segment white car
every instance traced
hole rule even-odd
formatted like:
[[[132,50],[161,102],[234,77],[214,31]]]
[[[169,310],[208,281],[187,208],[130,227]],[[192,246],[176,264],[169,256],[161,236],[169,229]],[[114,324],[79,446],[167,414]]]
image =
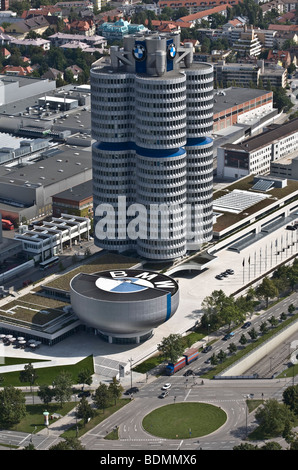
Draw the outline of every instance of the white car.
[[[168,390],[171,386],[171,384],[170,383],[166,383],[162,388],[164,390]]]

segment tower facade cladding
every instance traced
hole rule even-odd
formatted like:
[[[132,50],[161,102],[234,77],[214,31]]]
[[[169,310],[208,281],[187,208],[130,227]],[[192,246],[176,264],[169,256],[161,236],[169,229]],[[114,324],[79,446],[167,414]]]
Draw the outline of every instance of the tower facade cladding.
[[[95,140],[92,150],[93,160],[93,194],[95,222],[95,242],[97,246],[119,252],[134,248],[141,257],[157,260],[171,260],[182,256],[189,250],[195,250],[212,238],[213,141],[210,137],[213,126],[213,68],[210,64],[193,62],[193,47],[191,43],[180,44],[180,35],[150,32],[143,35],[133,35],[124,37],[123,49],[113,45],[110,50],[110,64],[95,65],[90,71],[92,136]]]

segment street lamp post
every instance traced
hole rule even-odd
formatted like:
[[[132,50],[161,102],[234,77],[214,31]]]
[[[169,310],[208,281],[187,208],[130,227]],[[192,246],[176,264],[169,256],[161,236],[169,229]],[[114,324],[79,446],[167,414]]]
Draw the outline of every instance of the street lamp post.
[[[133,359],[131,357],[129,360],[130,364],[130,368],[131,382],[131,389],[132,387],[132,363]]]

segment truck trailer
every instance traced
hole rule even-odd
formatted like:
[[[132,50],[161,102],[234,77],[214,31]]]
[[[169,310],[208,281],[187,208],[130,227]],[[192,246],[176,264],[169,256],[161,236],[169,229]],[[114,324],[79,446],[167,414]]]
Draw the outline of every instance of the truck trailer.
[[[186,366],[190,364],[198,358],[199,354],[198,350],[194,349],[189,349],[184,353],[182,358],[180,358],[177,362],[173,363],[169,363],[166,367],[166,375],[172,375]]]

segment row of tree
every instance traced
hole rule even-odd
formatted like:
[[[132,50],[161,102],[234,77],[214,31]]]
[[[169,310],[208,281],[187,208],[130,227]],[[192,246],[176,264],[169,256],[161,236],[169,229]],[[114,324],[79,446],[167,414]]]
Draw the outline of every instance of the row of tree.
[[[256,309],[262,307],[262,301],[264,304],[264,308],[268,308],[270,300],[282,295],[293,292],[298,283],[298,259],[295,259],[292,265],[281,265],[274,271],[271,278],[265,277],[262,281],[255,289],[251,288],[247,291],[246,295],[235,298],[233,295],[228,296],[221,290],[215,290],[202,301],[202,306],[203,315],[200,322],[200,327],[206,331],[215,331],[223,327],[229,330],[234,326],[238,326],[246,320],[247,316],[252,314]],[[163,338],[157,347],[163,358],[174,364],[180,356],[181,357],[185,350],[185,338],[178,334],[172,334],[167,337]],[[283,312],[280,316],[280,321],[286,320],[287,314],[291,314],[295,311],[295,307],[292,303],[288,308],[288,312]],[[248,333],[251,340],[255,340],[259,333],[252,327]],[[260,334],[265,334],[268,330],[268,322],[263,322],[260,327]],[[279,320],[273,316],[268,321],[271,327],[275,327]],[[240,339],[240,343],[243,347],[248,340],[243,334]],[[219,360],[223,361],[223,355]],[[218,359],[213,358],[214,362]]]
[[[185,350],[185,339],[179,334],[172,334],[164,338],[158,346],[158,350],[162,355],[164,359],[174,363],[181,357]],[[293,314],[296,309],[293,303],[288,308],[288,312],[282,312],[279,319],[272,315],[268,320],[261,323],[259,329],[259,333],[253,326],[247,333],[250,338],[250,341],[255,341],[259,335],[263,335],[267,333],[270,327],[274,328],[281,322],[287,319],[288,315]],[[221,349],[217,355],[215,353],[211,356],[210,361],[211,365],[214,366],[225,361],[227,357],[227,353],[222,350]],[[243,348],[249,341],[243,332],[239,339],[239,343]],[[230,342],[228,348],[230,354],[237,352],[238,347],[234,342]],[[211,324],[206,324],[204,328],[210,328]]]
[[[295,307],[292,303],[288,308],[288,312],[282,312],[278,320],[273,314],[268,320],[261,323],[258,332],[253,326],[247,333],[250,338],[250,341],[254,341],[261,335],[265,335],[269,331],[270,327],[275,328],[279,323],[279,321],[283,321],[287,319],[287,314],[291,315],[295,311]],[[213,354],[210,359],[211,365],[215,366],[219,363],[221,363],[225,361],[227,357],[227,353],[222,350],[220,350],[218,354]],[[238,349],[237,345],[233,342],[229,343],[228,350],[230,354],[236,353]],[[243,348],[249,341],[243,332],[239,339],[239,343]]]
[[[236,326],[243,323],[247,315],[253,312],[260,301],[264,301],[267,309],[270,300],[275,298],[288,292],[292,292],[298,283],[298,259],[295,259],[292,265],[287,266],[283,265],[279,267],[274,272],[271,278],[267,277],[263,278],[262,282],[254,289],[250,288],[245,296],[240,296],[236,298],[232,295],[228,296],[221,290],[214,290],[211,295],[206,297],[202,303],[202,309],[204,313],[201,320],[201,324],[206,330],[210,328],[214,331],[226,325],[230,329],[232,324]]]

